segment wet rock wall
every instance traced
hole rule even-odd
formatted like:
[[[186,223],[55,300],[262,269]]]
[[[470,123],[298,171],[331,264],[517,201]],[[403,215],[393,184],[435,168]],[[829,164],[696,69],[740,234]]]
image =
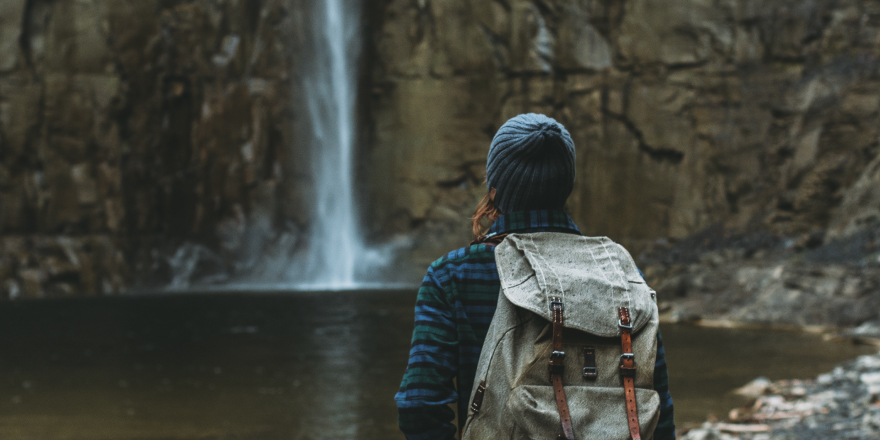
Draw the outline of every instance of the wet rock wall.
[[[878,151],[880,3],[872,1],[642,0],[497,0],[477,2],[454,0],[373,0],[373,42],[369,168],[388,171],[372,174],[369,210],[375,228],[385,231],[421,231],[420,256],[427,260],[468,241],[467,217],[484,191],[484,161],[493,133],[506,119],[522,112],[544,112],[568,127],[577,145],[578,180],[568,208],[587,234],[608,235],[638,252],[654,247],[658,239],[679,240],[716,225],[735,231],[763,231],[783,238],[826,233],[840,205]]]
[[[483,2],[376,0],[374,10],[373,54],[369,164],[390,171],[373,175],[371,211],[377,229],[420,231],[415,256],[424,263],[468,241],[468,216],[484,191],[484,159],[494,132],[506,119],[522,112],[543,112],[564,123],[577,145],[578,178],[568,209],[586,234],[608,236],[628,246],[658,292],[665,318],[675,321],[715,320],[780,325],[855,325],[879,318],[880,248],[878,244],[878,149],[880,90],[880,1],[638,0],[496,0]]]
[[[285,41],[289,26],[289,5],[279,1],[49,0],[11,0],[0,2],[0,298],[116,294],[137,285],[164,285],[188,282],[190,278],[222,277],[246,250],[244,246],[291,228],[303,217],[297,215],[296,152],[291,141],[290,56]]]

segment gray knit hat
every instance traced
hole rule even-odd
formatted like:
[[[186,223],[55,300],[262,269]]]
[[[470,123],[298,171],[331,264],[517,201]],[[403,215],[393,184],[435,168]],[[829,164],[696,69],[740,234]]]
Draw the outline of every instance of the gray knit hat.
[[[533,209],[562,209],[573,188],[575,176],[575,151],[573,141],[568,131],[555,120],[544,115],[530,113],[519,115],[507,121],[497,132],[490,146],[487,164],[487,183],[489,188],[496,188],[495,205],[504,213]]]

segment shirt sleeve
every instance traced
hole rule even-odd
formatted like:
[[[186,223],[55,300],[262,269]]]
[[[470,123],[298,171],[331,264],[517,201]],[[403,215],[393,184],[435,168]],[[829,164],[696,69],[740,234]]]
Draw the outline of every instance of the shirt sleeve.
[[[654,373],[654,389],[658,393],[660,401],[660,414],[657,426],[654,433],[654,440],[674,440],[676,437],[675,430],[673,404],[671,395],[668,385],[668,371],[665,356],[665,351],[660,333],[658,330],[657,339],[657,349]],[[641,270],[637,268],[641,277],[645,280],[645,277]]]
[[[660,333],[658,331],[657,338],[657,351],[654,372],[654,389],[658,393],[660,402],[660,414],[657,426],[654,432],[654,440],[674,440],[676,437],[674,419],[673,403],[668,384],[668,372],[665,357],[665,352]]]
[[[458,371],[458,340],[453,311],[440,284],[436,279],[433,268],[429,268],[418,293],[415,311],[415,324],[408,364],[398,392],[395,396],[398,409],[398,425],[408,440],[441,440],[454,439],[456,430],[453,424],[454,412],[448,405],[457,402],[458,398],[453,381]]]

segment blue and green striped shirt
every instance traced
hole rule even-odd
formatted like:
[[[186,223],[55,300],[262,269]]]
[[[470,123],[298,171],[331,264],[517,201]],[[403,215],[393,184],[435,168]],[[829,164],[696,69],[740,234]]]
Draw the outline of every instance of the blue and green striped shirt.
[[[500,286],[494,255],[495,246],[477,244],[453,251],[431,264],[419,290],[415,310],[415,326],[408,365],[398,392],[395,397],[399,414],[399,426],[409,440],[446,440],[455,438],[454,413],[449,404],[457,404],[459,415],[467,414],[468,398],[473,385],[481,349],[497,305]],[[494,222],[488,235],[550,231],[580,234],[579,230],[568,215],[560,211],[526,211],[506,214]],[[656,440],[675,439],[672,399],[668,389],[668,375],[662,341],[658,333],[658,346],[655,367],[654,388],[659,393],[661,402],[659,422],[654,434]]]

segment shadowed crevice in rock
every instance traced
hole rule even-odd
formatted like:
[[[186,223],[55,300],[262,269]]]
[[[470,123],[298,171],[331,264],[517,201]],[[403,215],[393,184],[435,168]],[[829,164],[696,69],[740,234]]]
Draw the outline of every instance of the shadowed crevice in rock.
[[[22,55],[26,68],[33,72],[33,66],[31,50],[31,17],[34,6],[34,4],[40,0],[26,0],[23,10],[21,33],[18,40]]]
[[[646,153],[655,161],[667,161],[674,164],[680,163],[684,158],[684,153],[676,150],[659,148],[652,147],[645,142],[642,132],[637,128],[633,122],[624,116],[612,113],[606,110],[604,113],[609,118],[619,121],[626,127],[628,131],[632,133],[638,141],[638,145],[639,149]]]

